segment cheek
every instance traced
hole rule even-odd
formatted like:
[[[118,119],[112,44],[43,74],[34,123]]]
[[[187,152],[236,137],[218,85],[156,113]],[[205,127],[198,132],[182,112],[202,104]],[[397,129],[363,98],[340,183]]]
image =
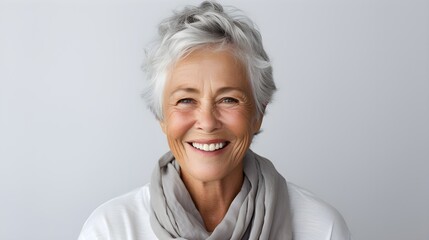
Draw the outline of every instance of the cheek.
[[[253,136],[253,133],[254,117],[247,109],[243,109],[237,110],[232,109],[230,110],[224,110],[221,115],[222,115],[222,122],[238,137]]]
[[[193,125],[193,118],[191,112],[171,111],[166,117],[166,121],[164,122],[165,126],[165,133],[169,139],[169,141],[174,140],[178,140],[183,137],[186,133]]]
[[[166,115],[164,123],[164,129],[170,149],[177,160],[179,161],[186,158],[186,150],[185,152],[183,141],[186,135],[189,130],[193,126],[192,117],[187,113],[172,111]]]
[[[228,129],[234,136],[235,140],[233,144],[234,144],[231,154],[232,154],[232,159],[235,159],[237,161],[241,161],[245,153],[249,147],[251,143],[253,137],[252,122],[254,118],[247,111],[243,110],[244,111],[231,111],[223,113],[223,120],[224,124]]]

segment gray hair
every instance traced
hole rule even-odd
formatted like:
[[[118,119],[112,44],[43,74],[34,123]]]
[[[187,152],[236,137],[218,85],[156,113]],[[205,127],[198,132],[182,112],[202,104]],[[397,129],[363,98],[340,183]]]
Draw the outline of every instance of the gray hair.
[[[189,6],[178,12],[175,12],[172,17],[166,19],[159,24],[159,39],[155,42],[151,49],[146,51],[146,59],[143,68],[147,75],[149,82],[143,94],[149,108],[155,115],[158,120],[163,120],[162,105],[163,93],[165,84],[167,79],[168,72],[173,64],[190,53],[194,50],[207,46],[216,46],[220,49],[230,47],[232,51],[242,62],[246,69],[250,82],[252,88],[258,115],[263,116],[267,105],[271,100],[276,87],[273,80],[271,63],[268,56],[263,48],[261,36],[257,28],[249,18],[241,14],[238,9],[231,7],[224,7],[218,3],[210,1],[204,1],[198,6]]]

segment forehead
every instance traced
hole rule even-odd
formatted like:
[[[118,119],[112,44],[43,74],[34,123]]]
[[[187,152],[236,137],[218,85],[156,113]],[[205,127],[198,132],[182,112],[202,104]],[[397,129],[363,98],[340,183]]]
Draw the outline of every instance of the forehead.
[[[166,88],[173,88],[184,85],[195,85],[209,83],[212,85],[221,85],[224,87],[235,87],[248,88],[247,74],[243,64],[233,53],[230,49],[221,50],[199,49],[192,52],[182,59],[177,62],[170,70],[168,75]]]

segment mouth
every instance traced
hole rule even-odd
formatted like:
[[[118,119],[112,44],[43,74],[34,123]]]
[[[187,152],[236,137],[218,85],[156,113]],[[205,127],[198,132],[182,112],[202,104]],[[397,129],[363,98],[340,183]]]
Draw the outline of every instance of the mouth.
[[[228,141],[223,141],[225,142],[207,143],[189,142],[190,145],[196,149],[207,152],[212,152],[220,150],[226,147],[230,142]]]

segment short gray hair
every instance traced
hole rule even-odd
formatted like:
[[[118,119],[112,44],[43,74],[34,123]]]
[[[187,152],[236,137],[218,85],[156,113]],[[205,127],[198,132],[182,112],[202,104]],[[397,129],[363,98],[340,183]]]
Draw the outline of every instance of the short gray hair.
[[[254,97],[258,114],[262,117],[265,111],[266,106],[271,100],[276,87],[273,79],[271,63],[263,47],[260,32],[249,18],[240,13],[238,9],[231,7],[224,7],[218,3],[211,1],[204,1],[198,6],[189,6],[178,12],[176,12],[170,17],[161,22],[159,26],[159,37],[152,47],[146,51],[146,60],[143,67],[149,81],[143,95],[150,109],[155,115],[158,120],[163,120],[162,103],[164,87],[167,79],[168,72],[173,64],[194,50],[210,45],[214,45],[220,48],[231,47],[235,55],[241,60],[247,71]]]

